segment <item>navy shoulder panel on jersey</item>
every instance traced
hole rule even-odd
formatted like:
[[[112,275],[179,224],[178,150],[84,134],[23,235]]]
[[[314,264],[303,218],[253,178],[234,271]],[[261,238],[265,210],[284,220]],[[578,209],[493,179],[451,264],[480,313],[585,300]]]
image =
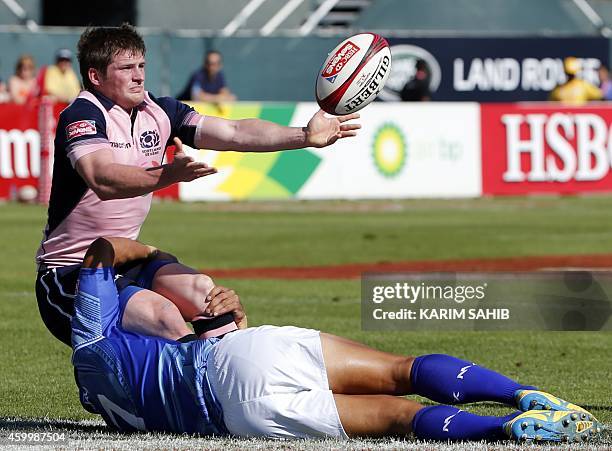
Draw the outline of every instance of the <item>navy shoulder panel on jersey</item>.
[[[193,108],[171,97],[162,97],[156,98],[149,92],[149,97],[158,105],[162,108],[169,118],[171,125],[171,136],[168,145],[172,144],[171,139],[176,136],[180,138],[182,142],[191,147],[196,147],[194,142],[196,125],[188,122],[192,115],[197,114]]]
[[[78,98],[60,114],[56,130],[55,143],[55,156],[53,166],[53,178],[48,213],[48,228],[45,233],[47,238],[76,206],[86,192],[88,188],[85,182],[73,167],[67,155],[71,146],[82,141],[94,139],[107,140],[106,129],[106,122],[103,112],[95,105],[86,99]]]
[[[93,139],[100,139],[107,140],[106,125],[106,120],[102,111],[94,104],[86,99],[78,98],[67,108],[60,115],[56,131],[55,148],[66,151],[70,146],[81,141],[85,141]]]

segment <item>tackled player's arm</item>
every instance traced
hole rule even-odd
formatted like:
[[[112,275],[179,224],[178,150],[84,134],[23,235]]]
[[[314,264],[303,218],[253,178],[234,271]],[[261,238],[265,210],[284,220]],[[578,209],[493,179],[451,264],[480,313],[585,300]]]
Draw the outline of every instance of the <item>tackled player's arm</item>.
[[[324,147],[332,144],[339,139],[356,135],[356,130],[360,128],[359,124],[346,122],[360,117],[357,113],[344,116],[327,117],[321,109],[310,120],[306,127],[289,127],[258,119],[229,120],[221,118],[209,116],[202,117],[197,125],[194,142],[198,148],[225,151],[223,150],[262,152],[295,149],[306,147]]]
[[[182,142],[175,138],[176,150],[173,162],[156,167],[146,168],[116,163],[113,156],[113,150],[109,148],[103,148],[85,155],[76,161],[75,167],[80,176],[84,179],[89,188],[102,200],[106,200],[135,197],[150,193],[178,182],[187,182],[216,172],[216,170],[201,162],[195,162],[192,158],[185,155],[182,149]]]
[[[83,261],[83,267],[90,268],[117,266],[137,260],[145,260],[154,258],[161,252],[156,248],[131,239],[116,237],[103,237],[95,240],[89,247]]]

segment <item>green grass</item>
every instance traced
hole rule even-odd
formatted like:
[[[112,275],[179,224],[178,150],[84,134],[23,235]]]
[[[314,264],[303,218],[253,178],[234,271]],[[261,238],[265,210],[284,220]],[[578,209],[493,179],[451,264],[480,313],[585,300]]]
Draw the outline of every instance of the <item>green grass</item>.
[[[337,202],[282,204],[208,204],[198,203],[154,206],[143,230],[142,238],[171,247],[184,260],[194,265],[224,268],[262,266],[302,265],[432,259],[493,257],[556,254],[612,253],[612,198],[607,197],[573,198],[484,199],[476,200],[382,202]]]
[[[307,265],[410,260],[564,254],[612,253],[612,197],[520,198],[443,201],[268,203],[240,204],[156,204],[143,228],[141,239],[173,252],[194,267],[227,268],[260,266]],[[237,289],[249,313],[250,324],[289,324],[316,328],[355,339],[387,351],[415,355],[432,352],[448,353],[489,366],[525,383],[538,385],[590,408],[603,422],[612,423],[612,393],[610,388],[612,333],[493,332],[365,332],[360,329],[360,281],[335,281],[219,280]],[[0,263],[0,417],[92,419],[79,405],[68,348],[58,342],[47,332],[39,318],[33,290],[35,267],[33,259],[46,217],[42,207],[5,204],[0,206],[0,225],[4,256]],[[468,406],[474,412],[497,414],[509,411],[493,404]]]

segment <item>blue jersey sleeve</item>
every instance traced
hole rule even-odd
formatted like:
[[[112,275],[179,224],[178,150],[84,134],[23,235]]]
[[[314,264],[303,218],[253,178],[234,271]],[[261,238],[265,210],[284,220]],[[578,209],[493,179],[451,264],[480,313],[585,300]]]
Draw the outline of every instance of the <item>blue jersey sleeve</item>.
[[[78,280],[78,288],[74,306],[75,312],[72,318],[72,346],[75,351],[85,345],[108,334],[109,327],[118,325],[120,320],[119,295],[114,281],[115,271],[111,268],[81,268]]]
[[[134,294],[144,288],[129,283],[123,284],[119,290],[116,281],[116,275],[113,268],[81,268],[79,273],[77,294],[75,300],[75,312],[72,319],[72,345],[75,350],[87,344],[100,338],[109,336],[114,328],[120,327],[124,311],[128,301]]]
[[[201,116],[191,107],[171,97],[164,97],[156,98],[149,93],[152,100],[158,104],[162,108],[169,118],[171,125],[171,136],[170,141],[166,144],[171,145],[171,141],[173,137],[179,137],[181,141],[191,147],[196,147],[194,141],[197,124]]]

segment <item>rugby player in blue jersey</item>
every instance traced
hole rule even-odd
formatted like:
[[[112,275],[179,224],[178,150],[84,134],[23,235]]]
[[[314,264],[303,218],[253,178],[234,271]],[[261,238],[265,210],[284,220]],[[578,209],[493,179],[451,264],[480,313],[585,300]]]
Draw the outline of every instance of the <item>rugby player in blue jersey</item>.
[[[122,278],[115,282],[115,267],[128,263],[149,262],[170,257],[154,248],[125,238],[98,238],[87,250],[79,276],[72,327],[73,364],[83,406],[89,411],[101,414],[108,425],[122,431],[140,430],[225,435],[295,438],[374,436],[405,436],[412,432],[420,439],[439,440],[495,440],[511,438],[516,440],[585,441],[601,431],[601,424],[584,409],[473,363],[438,353],[414,358],[388,354],[342,338],[312,330],[289,327],[264,326],[231,332],[220,338],[174,341],[126,331],[122,324],[125,307],[146,297],[146,290]],[[514,412],[504,417],[478,416],[449,405],[424,406],[401,396],[415,393],[444,404],[495,401],[514,407]],[[234,292],[218,286],[212,294],[215,305],[239,302]],[[183,320],[177,310],[177,321]]]

